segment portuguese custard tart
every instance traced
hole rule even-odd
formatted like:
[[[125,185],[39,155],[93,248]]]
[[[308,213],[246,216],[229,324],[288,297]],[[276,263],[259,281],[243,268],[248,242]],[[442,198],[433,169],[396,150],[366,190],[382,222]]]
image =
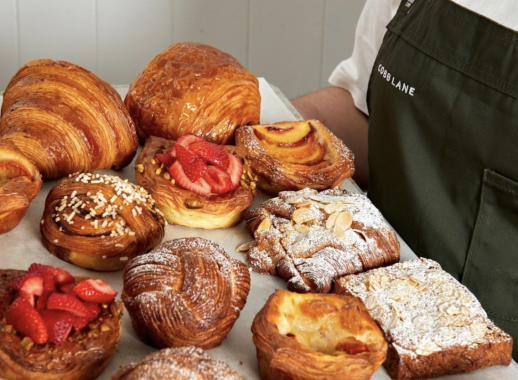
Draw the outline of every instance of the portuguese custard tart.
[[[0,139],[0,234],[8,232],[17,226],[26,213],[29,206],[32,200],[41,189],[42,183],[40,172],[15,145],[11,141]]]
[[[8,380],[91,380],[97,378],[112,359],[121,335],[122,303],[114,299],[118,293],[103,280],[92,278],[75,278],[63,269],[40,264],[32,264],[27,271],[0,269],[0,378]]]
[[[135,170],[136,182],[150,193],[168,223],[206,229],[227,228],[240,222],[255,196],[255,176],[251,173],[249,162],[243,159],[241,151],[234,146],[224,146],[213,144],[191,134],[187,134],[174,141],[152,136],[146,142],[136,161]]]
[[[233,143],[235,128],[242,125],[259,123],[261,97],[257,78],[249,72],[232,56],[208,45],[194,42],[183,42],[172,45],[152,59],[144,69],[131,84],[125,99],[126,105],[137,126],[138,135],[142,143],[151,135],[175,140],[185,134],[192,133],[210,142],[221,144]]]
[[[260,373],[263,380],[339,380],[346,379],[365,380],[370,378],[386,358],[387,346],[382,333],[359,298],[348,296],[338,296],[334,294],[298,294],[283,290],[276,290],[256,316],[252,325],[253,340],[256,347]]]
[[[258,177],[257,185],[259,189],[271,195],[277,195],[279,191],[290,190],[300,190],[307,187],[318,190],[323,190],[341,185],[344,179],[351,177],[354,173],[354,156],[351,150],[319,121],[315,120],[293,121],[262,125],[242,126],[236,130],[236,145],[243,150],[246,158],[250,160],[253,173]]]

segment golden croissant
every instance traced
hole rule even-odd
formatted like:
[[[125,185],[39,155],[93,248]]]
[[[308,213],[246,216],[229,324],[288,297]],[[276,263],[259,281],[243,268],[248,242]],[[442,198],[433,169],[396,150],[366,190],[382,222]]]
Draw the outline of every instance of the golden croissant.
[[[129,164],[134,156],[138,143],[135,126],[119,95],[114,88],[83,68],[67,62],[44,59],[30,62],[20,68],[7,86],[1,110],[0,131],[0,138],[11,140],[38,168],[44,178],[58,178],[76,172],[88,172],[101,169],[119,169]]]

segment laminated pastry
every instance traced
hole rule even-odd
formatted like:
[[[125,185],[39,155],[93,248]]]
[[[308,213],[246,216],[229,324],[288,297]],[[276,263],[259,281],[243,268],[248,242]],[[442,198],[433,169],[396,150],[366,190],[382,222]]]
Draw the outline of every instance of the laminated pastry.
[[[131,84],[125,99],[126,106],[136,123],[139,138],[143,143],[148,136],[156,136],[175,140],[186,133],[192,133],[210,142],[221,144],[233,143],[235,128],[242,125],[259,123],[260,109],[260,97],[258,80],[230,55],[210,46],[194,42],[181,42],[169,47],[155,57],[150,62]]]
[[[256,316],[252,324],[253,340],[256,347],[260,373],[263,380],[312,380],[325,379],[332,380],[347,379],[364,380],[369,379],[386,358],[387,345],[382,333],[361,301],[355,297],[332,294],[299,294],[277,289]]]
[[[120,96],[114,88],[83,68],[67,62],[45,59],[29,62],[19,69],[6,88],[1,109],[0,138],[11,140],[38,168],[44,178],[49,179],[59,178],[75,172],[86,172],[110,168],[119,169],[129,164],[136,153],[138,142],[135,126]]]
[[[489,319],[478,301],[470,291],[442,269],[439,264],[431,260],[422,258],[372,270],[364,273],[342,277],[336,281],[335,293],[353,295],[362,299],[370,313],[382,330],[389,344],[387,359],[384,364],[391,378],[396,380],[425,379],[449,374],[469,372],[495,365],[507,365],[511,364],[512,338],[498,327]]]
[[[288,289],[297,292],[317,292],[326,293],[331,291],[334,280],[341,276],[395,263],[400,259],[399,243],[395,233],[367,197],[336,188],[318,192],[312,189],[279,192],[279,197],[268,200],[259,208],[247,212],[245,219],[248,229],[253,233],[255,240],[238,247],[238,251],[248,251],[247,258],[250,266],[259,273],[278,275],[287,281]]]
[[[67,289],[68,293],[81,279],[73,277],[62,269],[33,263],[28,271],[0,269],[0,378],[8,380],[92,380],[98,377],[112,359],[122,332],[121,324],[123,308],[122,302],[115,300],[99,302],[83,302],[73,295],[64,293],[62,289]],[[59,298],[74,298],[76,302],[66,304],[69,310],[59,309]],[[28,293],[41,292],[40,296]],[[35,284],[39,278],[39,289]]]
[[[40,190],[42,185],[41,175],[37,168],[29,161],[11,141],[0,139],[0,234],[6,233],[17,226],[26,213],[31,202]]]
[[[165,233],[165,219],[146,190],[116,176],[86,173],[72,175],[62,180],[48,193],[40,227],[44,245],[55,256],[84,268],[102,271],[113,271],[122,269],[132,257],[147,252],[157,246],[162,240]]]
[[[236,145],[243,150],[246,158],[251,161],[251,166],[254,174],[258,176],[258,188],[267,193],[276,196],[280,191],[291,190],[300,190],[307,187],[319,190],[323,190],[340,186],[344,179],[351,177],[354,173],[354,156],[351,150],[319,121],[315,120],[293,121],[270,124],[246,126],[241,127],[236,130]]]
[[[133,327],[142,341],[161,348],[170,347],[195,346],[208,350],[219,345],[231,329],[245,304],[250,288],[250,274],[245,264],[230,257],[219,244],[200,238],[182,238],[164,242],[149,254],[139,256],[130,261],[124,269],[122,299],[131,318]]]
[[[135,168],[135,174],[136,182],[147,190],[155,200],[158,208],[162,211],[168,223],[198,228],[213,229],[230,227],[240,222],[256,195],[255,179],[250,170],[249,164],[246,160],[242,161],[242,153],[234,146],[223,146],[207,143],[202,139],[191,135],[183,135],[177,142],[157,137],[150,137],[137,158]],[[194,151],[193,146],[208,146],[215,150],[227,160],[227,170],[212,164],[197,156],[193,159],[204,172],[193,183],[186,174],[193,175],[196,165],[189,162],[183,166],[180,160],[170,154],[176,150],[177,144]]]
[[[191,380],[195,379],[212,380],[243,380],[245,379],[225,363],[221,361],[213,359],[201,349],[193,346],[170,348],[163,349],[152,353],[139,362],[130,364],[124,367],[111,376],[110,380],[128,380],[149,379],[172,380]]]

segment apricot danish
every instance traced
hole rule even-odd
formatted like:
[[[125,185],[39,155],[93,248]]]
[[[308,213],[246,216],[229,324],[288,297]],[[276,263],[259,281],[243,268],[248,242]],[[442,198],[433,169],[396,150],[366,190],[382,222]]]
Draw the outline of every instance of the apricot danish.
[[[142,188],[114,176],[86,173],[80,173],[61,180],[48,194],[40,227],[45,247],[54,255],[64,260],[85,268],[102,271],[113,271],[122,269],[130,259],[137,255],[142,254],[154,248],[162,241],[165,231],[165,221],[151,196]]]
[[[258,272],[279,275],[288,282],[288,289],[299,292],[319,292],[326,293],[331,291],[334,279],[347,274],[362,272],[369,269],[389,265],[400,260],[399,244],[396,234],[366,196],[339,189],[330,189],[320,192],[309,188],[298,191],[285,191],[279,193],[279,197],[268,200],[259,208],[248,212],[245,216],[246,225],[254,235],[255,240],[238,248],[238,251],[248,251],[247,257],[250,266]]]
[[[245,264],[230,257],[218,244],[202,238],[182,238],[164,242],[148,254],[137,257],[130,261],[124,270],[122,299],[131,318],[133,326],[141,340],[161,348],[168,347],[195,346],[206,349],[220,345],[240,315],[240,310],[244,307],[250,288],[250,275]]]
[[[31,202],[40,190],[42,185],[41,175],[39,171],[15,145],[11,141],[0,139],[0,234],[8,232],[17,226],[26,213]]]
[[[275,196],[281,191],[290,190],[300,190],[307,187],[319,190],[340,186],[344,179],[351,177],[354,173],[354,156],[351,150],[319,121],[315,120],[307,121],[293,121],[262,125],[242,126],[236,130],[236,145],[243,150],[246,158],[250,160],[253,173],[258,176],[258,189]]]

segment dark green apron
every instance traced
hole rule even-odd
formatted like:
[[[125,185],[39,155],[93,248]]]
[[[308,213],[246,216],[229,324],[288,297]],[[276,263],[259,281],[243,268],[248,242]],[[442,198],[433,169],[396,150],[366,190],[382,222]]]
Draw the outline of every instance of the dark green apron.
[[[370,198],[417,255],[434,259],[470,289],[478,298],[491,318],[518,342],[518,34],[447,0],[403,0],[398,12],[389,25],[371,75],[367,99],[370,113],[369,136]]]

